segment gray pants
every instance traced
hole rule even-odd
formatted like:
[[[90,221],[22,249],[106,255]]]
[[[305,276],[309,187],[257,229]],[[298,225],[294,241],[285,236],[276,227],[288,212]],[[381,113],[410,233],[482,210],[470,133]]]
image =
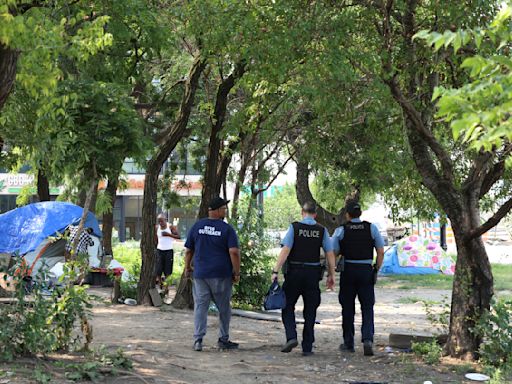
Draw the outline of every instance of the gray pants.
[[[207,327],[207,317],[210,300],[213,300],[219,311],[219,338],[223,341],[229,340],[229,327],[231,316],[231,306],[230,302],[232,293],[232,277],[225,278],[212,278],[202,279],[194,278],[193,285],[194,311],[194,340],[202,339],[206,333]]]

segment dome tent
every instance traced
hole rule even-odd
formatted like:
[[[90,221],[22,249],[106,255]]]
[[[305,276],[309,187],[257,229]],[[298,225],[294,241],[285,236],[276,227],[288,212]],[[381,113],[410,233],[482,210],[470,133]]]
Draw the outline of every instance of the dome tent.
[[[453,275],[455,271],[455,261],[436,243],[429,239],[413,235],[395,242],[384,254],[384,260],[380,272],[381,275],[398,274],[435,274],[442,273],[448,275]]]
[[[36,274],[38,270],[43,264],[50,268],[60,261],[64,261],[64,249],[66,241],[62,239],[55,241],[55,236],[64,232],[68,226],[78,224],[81,218],[83,209],[76,205],[64,202],[41,202],[20,207],[0,215],[0,254],[17,255],[22,255],[32,274]],[[99,239],[102,235],[96,217],[90,211],[86,217],[85,227],[93,228],[91,236],[94,242],[99,245]]]

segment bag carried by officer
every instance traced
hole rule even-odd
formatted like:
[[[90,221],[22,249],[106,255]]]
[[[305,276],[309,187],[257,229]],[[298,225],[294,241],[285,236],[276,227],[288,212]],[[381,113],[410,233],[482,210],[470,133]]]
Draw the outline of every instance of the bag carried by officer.
[[[283,309],[286,305],[286,298],[285,293],[277,281],[273,281],[264,300],[264,309],[266,310]]]

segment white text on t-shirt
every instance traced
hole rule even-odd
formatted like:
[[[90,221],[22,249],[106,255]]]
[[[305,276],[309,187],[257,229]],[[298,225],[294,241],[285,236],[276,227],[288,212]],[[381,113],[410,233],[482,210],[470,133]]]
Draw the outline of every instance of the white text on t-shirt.
[[[221,236],[221,231],[217,231],[216,232],[215,227],[207,226],[205,225],[203,229],[199,229],[197,233],[211,236]]]

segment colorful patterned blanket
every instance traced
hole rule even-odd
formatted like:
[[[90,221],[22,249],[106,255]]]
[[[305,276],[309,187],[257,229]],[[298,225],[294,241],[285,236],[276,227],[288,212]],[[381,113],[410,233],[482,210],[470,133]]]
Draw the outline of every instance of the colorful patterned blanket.
[[[440,245],[428,239],[413,235],[401,240],[397,242],[397,254],[399,265],[403,267],[429,267],[438,270],[447,275],[453,275],[455,271],[455,262],[440,246]]]

